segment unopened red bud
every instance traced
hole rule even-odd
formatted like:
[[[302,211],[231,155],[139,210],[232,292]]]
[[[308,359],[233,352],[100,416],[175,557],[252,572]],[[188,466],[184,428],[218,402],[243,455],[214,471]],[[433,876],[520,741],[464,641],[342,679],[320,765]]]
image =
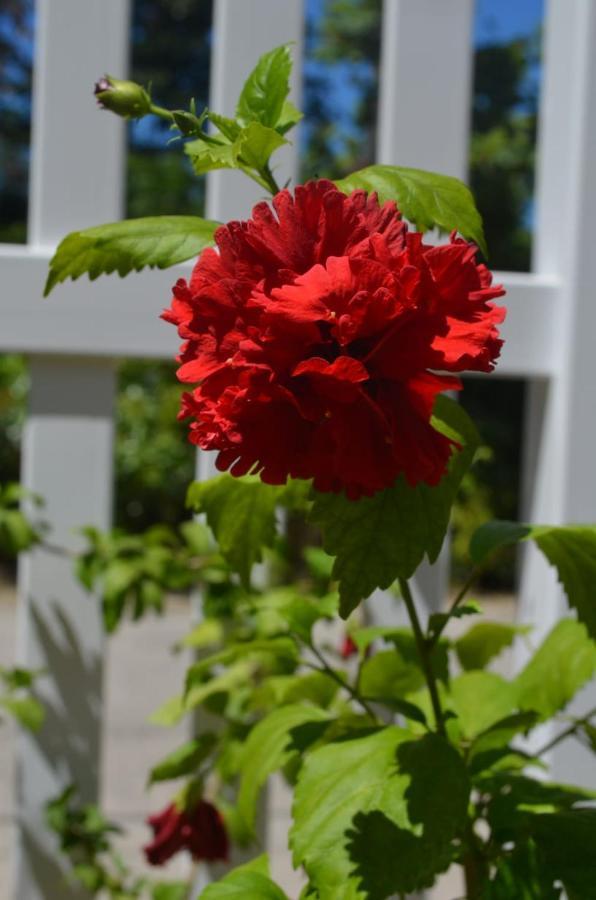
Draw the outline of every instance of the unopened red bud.
[[[151,99],[146,90],[135,82],[117,79],[106,74],[95,83],[94,93],[100,106],[126,118],[140,118],[148,114],[151,110]]]

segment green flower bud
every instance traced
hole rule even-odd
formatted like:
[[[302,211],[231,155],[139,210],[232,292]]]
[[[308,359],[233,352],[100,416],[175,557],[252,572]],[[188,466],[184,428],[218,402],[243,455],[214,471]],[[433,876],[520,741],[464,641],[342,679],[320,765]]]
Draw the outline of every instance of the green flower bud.
[[[118,115],[128,118],[140,118],[151,112],[151,99],[146,90],[139,85],[130,81],[117,79],[108,75],[106,75],[95,84],[94,93],[101,108],[110,110]]]

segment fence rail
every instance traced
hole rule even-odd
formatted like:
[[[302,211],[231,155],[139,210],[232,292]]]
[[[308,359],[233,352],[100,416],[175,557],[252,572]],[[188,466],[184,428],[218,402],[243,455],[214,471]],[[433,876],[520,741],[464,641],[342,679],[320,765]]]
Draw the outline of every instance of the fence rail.
[[[108,528],[111,514],[114,359],[125,356],[171,358],[176,338],[157,318],[177,271],[62,285],[49,302],[40,300],[48,259],[57,241],[70,230],[120,218],[125,129],[114,117],[97,114],[90,100],[90,84],[105,71],[124,73],[128,47],[129,0],[38,0],[33,114],[31,191],[28,247],[0,246],[2,351],[29,354],[32,383],[30,406],[24,437],[23,483],[48,498],[47,512],[57,540],[72,542],[71,528],[84,521]],[[495,377],[517,376],[529,379],[524,478],[528,512],[537,522],[596,520],[596,480],[592,477],[596,443],[596,386],[592,346],[596,329],[596,300],[592,283],[592,246],[596,238],[596,168],[589,156],[596,144],[596,6],[591,0],[548,0],[538,166],[534,272],[525,275],[501,273],[509,294],[504,353]],[[19,843],[15,890],[17,900],[49,900],[58,896],[56,863],[39,814],[44,801],[68,780],[77,779],[88,797],[97,795],[101,725],[102,630],[96,608],[82,598],[66,564],[37,549],[22,561],[19,574],[19,661],[50,670],[44,689],[51,714],[39,737],[19,737],[18,774]],[[424,167],[463,176],[467,163],[473,0],[384,0],[378,161]],[[299,91],[303,12],[301,0],[215,0],[210,102],[227,113],[256,55],[287,40],[297,42],[294,93]],[[561,613],[560,592],[544,562],[529,551],[522,579],[521,612],[543,632]],[[208,216],[221,220],[244,216],[260,190],[232,173],[212,173],[208,181]],[[554,760],[557,777],[588,772],[586,760],[567,748]],[[287,150],[281,178],[296,175],[296,148]],[[444,567],[428,581],[436,589],[445,577]]]

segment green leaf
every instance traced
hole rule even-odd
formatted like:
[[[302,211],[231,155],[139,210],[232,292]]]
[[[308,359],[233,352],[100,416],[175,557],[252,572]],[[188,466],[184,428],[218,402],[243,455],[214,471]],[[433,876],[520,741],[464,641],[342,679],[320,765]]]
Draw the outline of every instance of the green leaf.
[[[359,690],[366,699],[390,703],[403,699],[409,694],[421,688],[425,682],[423,673],[418,664],[406,660],[394,650],[377,652],[363,662],[359,680]]]
[[[285,44],[261,56],[253,70],[248,77],[241,92],[236,109],[236,117],[242,126],[254,122],[258,122],[271,128],[275,127],[280,119],[289,90],[289,79],[292,67],[292,60],[290,52],[290,44]]]
[[[295,865],[303,864],[311,882],[324,900],[382,900],[393,893],[406,892],[430,885],[437,873],[448,867],[453,855],[451,842],[465,820],[469,791],[469,785],[463,762],[454,748],[435,734],[414,741],[401,729],[391,726],[366,736],[338,742],[313,751],[307,756],[300,773],[295,794],[294,819],[290,840]]]
[[[273,544],[276,534],[275,510],[278,492],[276,488],[253,477],[239,479],[226,474],[204,482],[195,482],[189,486],[186,503],[197,512],[205,512],[208,523],[219,545],[220,551],[232,569],[239,574],[245,586],[249,585],[252,565],[262,559],[262,548]]]
[[[153,886],[152,891],[152,900],[186,900],[188,893],[188,884],[185,882],[162,882]]]
[[[20,725],[32,732],[38,731],[41,727],[43,723],[45,715],[43,706],[38,700],[33,697],[26,697],[4,696],[0,698],[0,706],[8,712],[18,721]]]
[[[531,535],[536,544],[552,565],[556,567],[559,580],[562,584],[570,606],[576,609],[579,620],[585,624],[591,637],[596,639],[596,526],[563,526],[559,527],[533,526]]]
[[[199,766],[209,755],[217,742],[217,736],[211,732],[206,732],[178,748],[151,769],[149,776],[149,785],[162,781],[174,779],[194,773]]]
[[[474,738],[470,745],[468,753],[468,763],[471,774],[476,774],[500,764],[508,758],[510,759],[514,753],[520,755],[520,750],[513,751],[508,745],[515,736],[521,733],[526,733],[537,724],[538,716],[532,710],[519,713],[514,713],[496,721]],[[522,754],[524,766],[528,764],[531,759],[526,755]]]
[[[554,627],[535,654],[515,680],[519,704],[522,709],[533,710],[545,719],[549,718],[555,713],[565,708],[576,693],[593,676],[596,666],[596,648],[594,643],[588,636],[585,626],[573,620],[563,620]]]
[[[213,111],[209,110],[208,115],[209,120],[213,122],[223,136],[232,143],[236,140],[242,129],[241,125],[235,120],[218,114]]]
[[[475,601],[471,600],[464,604],[459,605],[450,613],[434,613],[429,617],[428,624],[429,635],[433,635],[442,630],[449,620],[461,618],[472,615],[482,613],[482,607]]]
[[[241,131],[238,140],[239,157],[243,163],[257,170],[263,169],[268,163],[272,153],[287,142],[276,130],[267,127],[257,122],[254,122]]]
[[[284,766],[300,749],[304,749],[304,743],[299,747],[293,738],[292,731],[300,726],[315,724],[315,729],[301,729],[302,735],[315,739],[325,730],[330,720],[329,714],[317,707],[304,704],[298,704],[287,706],[274,710],[253,728],[246,743],[243,755],[242,774],[238,799],[238,809],[249,829],[253,830],[258,794],[270,774]]]
[[[244,686],[251,675],[253,670],[253,665],[245,660],[239,660],[238,662],[226,669],[222,673],[211,678],[205,682],[196,684],[188,690],[185,695],[178,695],[167,700],[149,717],[149,721],[154,724],[166,727],[170,727],[178,723],[185,715],[198,706],[217,695],[225,695]]]
[[[484,255],[488,256],[481,219],[472,194],[465,184],[453,177],[411,168],[383,165],[373,165],[357,171],[335,183],[344,194],[359,189],[377,193],[380,204],[390,200],[395,201],[403,216],[417,227],[419,231],[426,231],[435,227],[448,232],[456,230],[464,237],[476,243]]]
[[[462,450],[453,452],[448,471],[438,486],[431,487],[422,483],[412,489],[401,476],[393,487],[356,501],[348,500],[345,494],[316,493],[311,518],[322,528],[324,549],[336,558],[332,574],[340,583],[340,613],[344,618],[376,588],[388,588],[397,577],[410,578],[426,554],[430,562],[434,562],[439,554],[449,522],[451,508],[463,476],[472,463],[479,441],[475,427],[463,409],[448,397],[439,396],[436,403],[433,424],[438,430],[452,437],[462,445]]]
[[[258,598],[255,605],[257,610],[261,612],[271,612],[279,621],[279,628],[285,626],[289,631],[294,633],[307,643],[310,641],[313,626],[319,620],[332,618],[337,614],[338,598],[336,594],[329,594],[323,597],[300,594],[297,589],[287,587],[270,591]]]
[[[562,881],[570,900],[590,900],[594,895],[594,888],[596,884],[596,855],[594,851],[596,844],[596,808],[559,811],[551,814],[533,815],[530,819],[531,833],[541,853],[543,865],[554,879]]]
[[[224,630],[223,625],[220,620],[213,618],[206,618],[196,626],[184,637],[180,641],[178,647],[187,647],[197,649],[203,649],[207,647],[212,647],[221,644],[224,638]]]
[[[531,534],[531,526],[504,520],[495,520],[483,524],[474,532],[470,541],[470,556],[477,565],[481,563],[499,549],[525,539]]]
[[[577,610],[578,618],[586,625],[591,636],[596,639],[596,594],[594,586],[596,582],[596,526],[580,525],[557,526],[527,525],[504,521],[494,521],[481,526],[472,537],[469,551],[477,564],[499,548],[522,540],[533,539],[548,560],[557,570],[558,577],[566,593],[569,605]]]
[[[219,223],[192,216],[157,216],[127,220],[93,227],[67,235],[61,242],[52,258],[43,296],[48,295],[55,286],[69,278],[74,280],[86,273],[92,281],[101,275],[117,271],[120,276],[149,267],[163,269],[197,256],[204,248],[213,244],[213,234]]]
[[[496,622],[479,622],[471,627],[463,636],[454,642],[454,646],[461,665],[464,670],[482,669],[505,648],[510,646],[519,634],[527,633],[528,627]]]
[[[234,869],[218,881],[211,884],[201,893],[201,900],[287,900],[287,896],[269,877],[267,857],[261,856],[255,860]]]
[[[239,167],[238,159],[240,147],[238,143],[208,143],[201,138],[188,142],[184,146],[184,152],[190,157],[193,169],[198,176],[214,170],[225,168],[235,169]]]
[[[458,718],[459,725],[464,736],[472,739],[515,711],[517,694],[515,687],[496,674],[482,671],[469,671],[453,680],[451,684],[451,695],[452,707]]]
[[[280,116],[276,125],[276,129],[281,135],[285,134],[299,122],[303,118],[303,114],[295,106],[289,99],[284,102]]]
[[[380,638],[387,643],[392,644],[401,660],[420,669],[420,658],[414,635],[410,628],[390,626],[369,626],[363,628],[351,630],[350,635],[361,653],[365,652],[372,642]],[[448,650],[449,646],[447,640],[440,640],[433,648],[430,655],[433,671],[436,677],[446,683],[448,679]],[[424,683],[424,677],[420,683]]]

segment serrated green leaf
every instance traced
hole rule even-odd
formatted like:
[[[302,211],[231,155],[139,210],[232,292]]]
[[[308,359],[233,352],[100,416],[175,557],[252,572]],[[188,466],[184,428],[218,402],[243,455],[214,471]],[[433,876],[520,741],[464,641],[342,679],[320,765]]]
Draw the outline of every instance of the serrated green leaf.
[[[562,584],[570,606],[576,610],[579,620],[584,623],[591,637],[596,640],[596,526],[570,526],[557,527],[533,526],[531,536],[548,560],[557,570],[559,580]]]
[[[280,119],[289,90],[289,80],[292,67],[292,61],[289,44],[285,44],[262,55],[243,86],[236,108],[236,117],[240,124],[247,125],[252,122],[258,122],[271,128],[275,127]]]
[[[275,510],[278,492],[275,487],[265,484],[256,478],[237,479],[227,474],[202,482],[194,482],[188,490],[187,504],[197,512],[204,512],[216,539],[221,553],[233,570],[237,571],[246,587],[250,582],[250,574],[253,564],[261,560],[263,547],[272,545],[276,535],[276,525]]]
[[[549,718],[555,713],[565,708],[576,693],[593,676],[596,666],[596,648],[594,642],[589,638],[585,626],[573,620],[563,620],[555,626],[515,681],[520,708],[535,711],[545,719]]]
[[[395,201],[403,216],[421,231],[426,231],[435,227],[448,232],[456,230],[464,237],[476,243],[484,255],[488,256],[480,214],[476,207],[472,193],[464,183],[453,177],[411,168],[383,165],[373,165],[357,171],[335,183],[344,194],[359,189],[377,193],[380,204],[390,200]]]
[[[225,168],[233,169],[238,168],[239,145],[237,142],[231,143],[208,143],[201,138],[188,142],[184,146],[184,152],[190,157],[193,169],[198,176],[214,170]]]
[[[463,670],[484,669],[488,663],[505,649],[511,645],[517,636],[528,632],[528,627],[497,622],[484,622],[475,623],[462,637],[454,642],[454,647]]]
[[[438,557],[448,525],[452,504],[464,474],[472,463],[479,441],[475,427],[463,409],[448,397],[439,396],[436,403],[433,424],[438,430],[452,437],[462,445],[462,450],[453,452],[448,471],[438,486],[431,487],[422,483],[413,488],[409,486],[403,477],[398,478],[393,487],[356,501],[348,500],[344,494],[316,493],[311,517],[322,529],[325,550],[336,557],[332,576],[339,581],[340,597],[340,613],[345,619],[361,601],[370,595],[375,588],[388,588],[397,577],[410,578],[426,554],[431,563]]]
[[[69,234],[62,240],[51,261],[43,296],[48,295],[55,286],[70,277],[73,281],[86,273],[92,281],[101,275],[117,271],[121,277],[132,271],[139,271],[146,267],[163,269],[197,256],[204,248],[213,244],[213,234],[219,223],[192,216],[156,216],[129,220],[97,226]]]
[[[241,767],[242,774],[238,799],[238,808],[248,828],[252,830],[254,826],[258,794],[268,777],[275,771],[283,767],[297,752],[299,748],[292,736],[292,731],[299,726],[314,724],[316,729],[309,733],[313,741],[326,728],[330,720],[329,713],[314,706],[303,704],[287,706],[274,710],[253,728],[245,745]]]
[[[453,854],[450,843],[465,819],[469,792],[469,785],[463,762],[453,747],[436,735],[428,735],[414,742],[404,730],[391,726],[366,736],[343,741],[315,750],[307,756],[300,773],[295,794],[294,819],[290,840],[295,865],[303,864],[311,882],[324,900],[381,900],[395,893],[411,891],[431,884],[436,874],[448,866]]]
[[[501,547],[532,538],[556,571],[566,593],[569,605],[577,611],[578,617],[587,627],[591,636],[596,639],[596,526],[586,525],[548,526],[542,525],[529,525],[497,520],[481,526],[472,537],[470,551],[473,559],[478,563],[483,561],[488,555]]]
[[[465,673],[452,681],[450,688],[451,705],[458,718],[458,722],[463,735],[468,738],[473,738],[514,712],[517,708],[517,691],[513,685],[494,673],[481,671],[471,671]]]
[[[205,732],[178,748],[151,769],[148,781],[149,785],[162,781],[174,779],[194,773],[201,763],[209,756],[217,741],[217,736],[209,732]]]
[[[208,117],[227,140],[233,143],[241,132],[242,127],[236,120],[218,114],[211,110],[209,110]]]

